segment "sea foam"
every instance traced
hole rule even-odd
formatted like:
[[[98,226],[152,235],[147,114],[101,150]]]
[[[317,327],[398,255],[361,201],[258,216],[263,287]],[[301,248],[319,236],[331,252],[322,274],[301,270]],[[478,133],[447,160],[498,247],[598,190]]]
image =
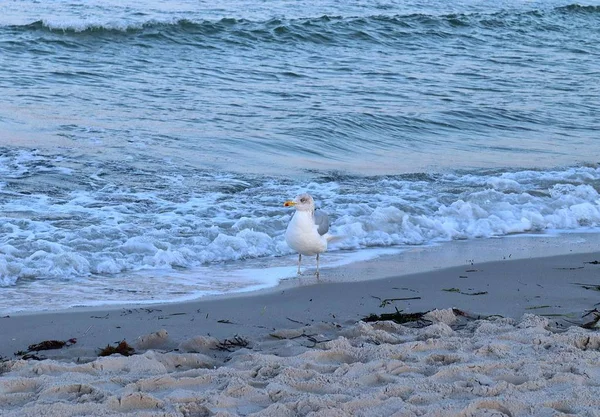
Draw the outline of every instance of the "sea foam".
[[[294,254],[282,237],[292,212],[281,205],[283,201],[305,191],[312,193],[319,207],[329,213],[332,233],[341,238],[330,246],[329,251],[430,244],[454,240],[484,238],[549,231],[586,231],[600,226],[600,167],[575,167],[552,171],[481,172],[374,177],[342,177],[306,183],[283,181],[270,177],[217,174],[191,170],[182,174],[179,168],[166,166],[162,172],[136,170],[133,175],[127,165],[112,166],[111,174],[96,178],[89,176],[85,166],[73,167],[74,161],[59,157],[47,157],[39,153],[19,151],[0,159],[0,171],[9,173],[0,184],[5,190],[10,183],[10,190],[0,195],[3,240],[0,246],[0,279],[3,285],[13,285],[23,278],[79,279],[92,276],[169,269],[174,271],[253,259],[270,259]],[[49,194],[39,179],[42,175],[53,183]]]

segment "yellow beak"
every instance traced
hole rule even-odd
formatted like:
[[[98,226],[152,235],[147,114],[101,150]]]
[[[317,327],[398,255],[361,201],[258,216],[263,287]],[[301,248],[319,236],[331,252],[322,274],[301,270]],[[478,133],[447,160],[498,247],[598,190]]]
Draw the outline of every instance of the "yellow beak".
[[[289,200],[284,202],[284,207],[292,207],[296,205],[296,202]]]

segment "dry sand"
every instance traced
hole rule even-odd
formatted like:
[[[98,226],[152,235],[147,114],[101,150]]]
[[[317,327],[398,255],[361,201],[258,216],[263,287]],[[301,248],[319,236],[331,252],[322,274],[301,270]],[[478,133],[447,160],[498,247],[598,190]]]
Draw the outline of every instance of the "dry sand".
[[[0,365],[0,416],[102,416],[106,415],[159,416],[261,415],[280,416],[414,416],[418,415],[461,416],[546,416],[569,415],[600,416],[600,333],[597,328],[585,329],[578,324],[593,322],[595,314],[584,315],[600,303],[600,265],[591,262],[600,260],[600,253],[581,254],[480,263],[465,262],[462,266],[407,275],[391,274],[401,266],[402,256],[350,266],[353,275],[389,274],[392,278],[344,283],[328,283],[326,270],[320,282],[305,276],[269,292],[176,304],[112,309],[81,309],[33,315],[23,314],[0,318],[1,354],[4,360]],[[43,340],[76,338],[78,342],[62,349],[31,352],[42,360],[23,360],[13,354]],[[424,319],[404,325],[388,322],[361,322],[369,314],[393,313],[397,309],[409,313],[431,311]],[[137,355],[97,358],[98,348],[126,340],[136,349]]]

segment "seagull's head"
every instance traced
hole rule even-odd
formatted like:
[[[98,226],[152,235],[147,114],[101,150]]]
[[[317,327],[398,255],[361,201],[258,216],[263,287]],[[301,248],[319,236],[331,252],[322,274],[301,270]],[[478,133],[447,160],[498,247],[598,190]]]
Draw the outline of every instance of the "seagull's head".
[[[314,211],[314,201],[311,195],[305,193],[299,195],[293,200],[289,200],[284,203],[284,207],[295,207],[299,211]]]

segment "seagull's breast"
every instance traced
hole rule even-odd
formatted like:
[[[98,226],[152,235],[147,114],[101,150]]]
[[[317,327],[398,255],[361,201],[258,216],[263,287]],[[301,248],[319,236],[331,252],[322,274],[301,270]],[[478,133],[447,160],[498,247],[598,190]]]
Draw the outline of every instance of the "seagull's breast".
[[[291,220],[286,230],[285,237],[287,244],[293,249],[303,255],[310,256],[324,252],[327,248],[327,239],[319,234],[312,213],[304,211],[296,211]]]

